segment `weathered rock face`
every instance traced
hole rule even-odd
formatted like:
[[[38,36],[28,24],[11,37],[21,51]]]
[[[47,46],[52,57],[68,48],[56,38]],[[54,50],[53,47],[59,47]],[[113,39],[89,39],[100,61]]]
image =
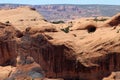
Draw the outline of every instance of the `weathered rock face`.
[[[56,29],[56,25],[50,24],[52,23],[42,25],[42,24],[35,27],[30,27],[26,28],[23,32],[15,29],[14,27],[9,24],[6,24],[0,23],[0,66],[13,65],[16,67],[16,70],[12,73],[8,72],[7,76],[9,73],[9,79],[18,79],[22,80],[27,79],[32,79],[48,77],[49,78],[62,78],[66,80],[74,80],[72,79],[79,80],[100,80],[104,77],[110,76],[111,72],[113,72],[120,71],[120,41],[120,36],[119,32],[120,26],[117,26],[117,28],[113,30],[110,26],[106,28],[106,26],[102,27],[103,28],[94,25],[88,24],[82,28],[78,28],[81,26],[74,26],[70,28],[74,29],[68,33],[65,33],[61,31]],[[91,32],[91,28],[95,28],[95,29],[92,33],[88,33],[89,27]],[[17,62],[17,65],[15,66],[15,62]],[[46,23],[48,22],[43,22]]]
[[[33,57],[35,61],[36,62],[41,65],[41,66],[45,72],[46,73],[46,77],[56,78],[73,79],[77,79],[94,80],[101,80],[104,76],[108,76],[112,71],[116,71],[120,70],[119,61],[119,52],[113,52],[109,50],[109,47],[105,52],[101,52],[105,49],[98,49],[97,46],[93,49],[95,49],[98,51],[94,51],[95,54],[88,53],[86,54],[85,52],[77,54],[79,52],[76,52],[75,45],[71,43],[74,43],[72,42],[67,42],[69,41],[64,42],[58,41],[55,42],[50,39],[51,40],[48,40],[48,36],[42,33],[32,34],[33,35],[28,35],[28,33],[21,38],[22,42],[19,49],[25,49],[19,51],[23,51],[25,52],[21,52],[24,56],[28,56],[29,55]],[[89,55],[88,54],[91,54],[91,56],[87,57],[85,57]],[[61,33],[61,35],[65,35],[67,34]],[[107,43],[108,44],[104,43],[105,45],[109,44],[109,42]],[[55,34],[50,37],[57,35]],[[63,38],[60,36],[59,36],[59,37]],[[96,56],[93,55],[97,54],[96,55]],[[116,48],[118,47],[113,47]]]
[[[24,79],[31,80],[37,80],[35,79],[41,80],[44,76],[44,73],[41,69],[40,65],[39,65],[35,63],[30,63],[32,64],[28,64],[17,66],[16,70],[12,72],[13,73],[8,76],[10,77],[6,79],[11,80],[26,80]],[[40,79],[38,79],[38,78],[39,78]]]
[[[18,38],[20,39],[18,45],[18,51],[17,51],[20,57],[20,63],[23,65],[27,64],[27,62],[26,60],[28,56],[33,57],[34,60],[40,65],[42,70],[45,72],[45,76],[49,78],[55,78],[74,79],[93,80],[101,80],[103,77],[108,76],[114,71],[119,71],[120,68],[119,63],[119,56],[120,51],[119,48],[120,43],[119,42],[120,40],[119,33],[116,32],[116,30],[111,30],[111,28],[97,28],[95,32],[91,33],[87,33],[89,32],[85,30],[74,30],[67,34],[63,32],[59,31],[60,32],[49,31],[51,32],[45,31],[44,32],[39,29],[42,29],[37,27],[35,28],[30,28],[28,31],[28,29],[24,32],[22,37]]]
[[[6,24],[0,23],[0,65],[4,66],[7,65],[15,65],[15,59],[17,55],[17,51],[16,53],[17,49],[17,45],[16,40],[14,40],[15,35],[16,33],[14,27]]]
[[[116,15],[109,20],[108,23],[110,26],[116,26],[120,24],[120,14],[118,14]]]
[[[39,28],[41,24],[47,26],[45,25],[50,24],[46,22],[42,15],[41,15],[35,10],[34,9],[27,6],[25,7],[26,6],[22,7],[19,7],[15,9],[11,9],[5,10],[6,9],[0,10],[0,15],[2,15],[0,19],[0,22],[4,22],[2,23],[8,22],[13,24],[15,28],[21,31],[23,31],[28,27],[34,27],[39,25]]]

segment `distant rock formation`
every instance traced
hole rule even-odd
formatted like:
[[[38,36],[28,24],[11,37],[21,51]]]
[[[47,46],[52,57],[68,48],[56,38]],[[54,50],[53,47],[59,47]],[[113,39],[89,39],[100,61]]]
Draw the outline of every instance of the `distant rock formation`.
[[[21,4],[0,4],[0,9],[11,9],[22,6],[30,6],[34,8],[47,19],[47,20],[52,22],[53,21],[62,21],[60,20],[64,21],[71,20],[78,18],[77,19],[84,17],[89,17],[93,16],[91,17],[100,16],[106,16],[110,17],[120,12],[120,6],[118,5],[75,5],[71,4],[73,5],[69,4],[70,5],[65,4],[61,4],[55,5],[57,4],[53,5],[55,4],[49,5],[27,5],[23,4],[25,5]]]

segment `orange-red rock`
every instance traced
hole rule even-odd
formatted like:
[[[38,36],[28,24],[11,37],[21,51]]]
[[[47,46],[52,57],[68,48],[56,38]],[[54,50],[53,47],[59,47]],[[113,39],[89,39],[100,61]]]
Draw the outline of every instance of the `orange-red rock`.
[[[98,26],[91,25],[96,28],[93,32],[88,32],[89,27],[92,23],[86,23],[88,24],[81,26],[85,29],[81,29],[77,26],[80,24],[75,25],[73,24],[71,28],[72,30],[67,33],[64,33],[66,32],[59,30],[61,29],[59,25],[57,25],[41,20],[36,23],[29,23],[36,26],[32,27],[32,26],[26,28],[22,30],[16,27],[14,23],[15,28],[12,26],[6,26],[5,24],[1,23],[0,30],[1,28],[0,35],[1,46],[0,61],[0,65],[4,66],[8,65],[12,65],[11,60],[15,63],[14,61],[17,61],[17,66],[15,66],[17,70],[9,76],[9,78],[20,79],[22,80],[24,78],[28,79],[43,78],[45,77],[53,79],[56,78],[61,78],[67,80],[72,79],[95,80],[100,80],[105,77],[110,76],[111,72],[115,72],[120,70],[120,40],[120,34],[119,32],[120,28],[119,23],[117,23],[117,27],[114,29],[110,27],[105,26],[107,21],[100,24],[103,26],[96,25]],[[65,22],[63,28],[68,27]],[[37,76],[42,75],[41,78]],[[19,10],[25,10],[23,9],[19,8],[21,9]],[[114,20],[120,20],[118,19],[114,18],[116,19]],[[78,28],[80,29],[75,29]]]

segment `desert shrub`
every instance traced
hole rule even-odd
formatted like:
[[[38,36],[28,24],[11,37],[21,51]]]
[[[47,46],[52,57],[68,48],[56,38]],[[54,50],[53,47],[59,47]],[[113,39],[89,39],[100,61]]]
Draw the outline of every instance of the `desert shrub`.
[[[93,20],[97,22],[98,20],[96,16]]]
[[[99,21],[106,21],[108,19],[106,18],[101,18],[103,19],[99,19]]]
[[[60,30],[66,33],[69,33],[69,27],[70,29],[69,25],[68,27],[62,29]]]
[[[59,21],[54,21],[50,23],[56,24],[65,23],[65,22],[61,20]]]
[[[10,26],[10,24],[11,26],[10,21],[6,21],[5,24],[6,26]]]
[[[106,21],[107,19],[108,18],[104,18],[98,19],[96,16],[93,20],[97,22],[98,21]]]

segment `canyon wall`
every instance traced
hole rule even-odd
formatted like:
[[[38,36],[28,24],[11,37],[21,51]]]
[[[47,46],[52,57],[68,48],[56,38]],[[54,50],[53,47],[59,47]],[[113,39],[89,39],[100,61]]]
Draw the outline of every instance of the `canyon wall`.
[[[119,20],[119,15],[116,16],[111,19],[107,22],[97,22],[90,19],[77,21],[72,22],[73,24],[70,28],[67,23],[61,24],[53,24],[46,21],[41,18],[37,12],[35,17],[33,13],[36,12],[32,10],[27,7],[24,9],[20,8],[17,9],[19,10],[14,9],[12,10],[16,12],[20,10],[20,13],[21,13],[23,18],[25,14],[23,13],[23,9],[25,12],[28,8],[28,12],[33,14],[26,17],[25,22],[26,23],[28,23],[24,25],[20,23],[25,20],[23,19],[21,22],[21,14],[19,14],[19,18],[15,20],[16,23],[10,24],[12,23],[0,23],[0,65],[3,68],[7,66],[16,67],[14,68],[14,72],[11,67],[10,70],[11,69],[6,78],[18,80],[17,79],[23,80],[29,77],[29,79],[42,78],[62,78],[66,80],[102,80],[102,78],[109,76],[112,72],[116,72],[120,70],[120,37],[119,29],[120,31]],[[68,34],[64,31],[69,28]],[[92,25],[92,27],[88,25],[94,24],[93,23],[93,22],[98,25]],[[13,13],[14,12],[8,10],[6,14],[9,12]],[[10,18],[12,22],[14,22],[13,18],[14,17]],[[4,16],[3,20],[8,18]],[[112,27],[117,26],[116,29]],[[105,26],[105,25],[109,25],[110,26]],[[33,16],[31,19],[31,15]],[[83,23],[84,21],[84,25],[83,27]],[[61,30],[61,26],[63,26],[62,28]]]
[[[120,64],[119,59],[120,55],[119,52],[115,52],[109,51],[104,54],[101,56],[87,58],[82,59],[85,61],[81,61],[77,60],[77,57],[79,57],[74,55],[74,54],[78,54],[72,49],[76,46],[74,45],[69,45],[69,46],[63,43],[61,44],[57,44],[51,43],[47,36],[43,33],[39,33],[30,35],[31,34],[27,33],[21,38],[21,42],[19,48],[21,52],[22,58],[26,56],[26,57],[29,56],[33,57],[33,58],[42,68],[45,73],[45,76],[49,78],[63,78],[66,80],[70,79],[83,80],[101,80],[103,77],[108,76],[114,71],[119,71],[120,69]],[[89,66],[84,65],[84,63],[88,65]],[[101,50],[100,50],[101,52],[103,51]],[[87,53],[90,54],[92,53]],[[71,44],[70,42],[69,44]]]

